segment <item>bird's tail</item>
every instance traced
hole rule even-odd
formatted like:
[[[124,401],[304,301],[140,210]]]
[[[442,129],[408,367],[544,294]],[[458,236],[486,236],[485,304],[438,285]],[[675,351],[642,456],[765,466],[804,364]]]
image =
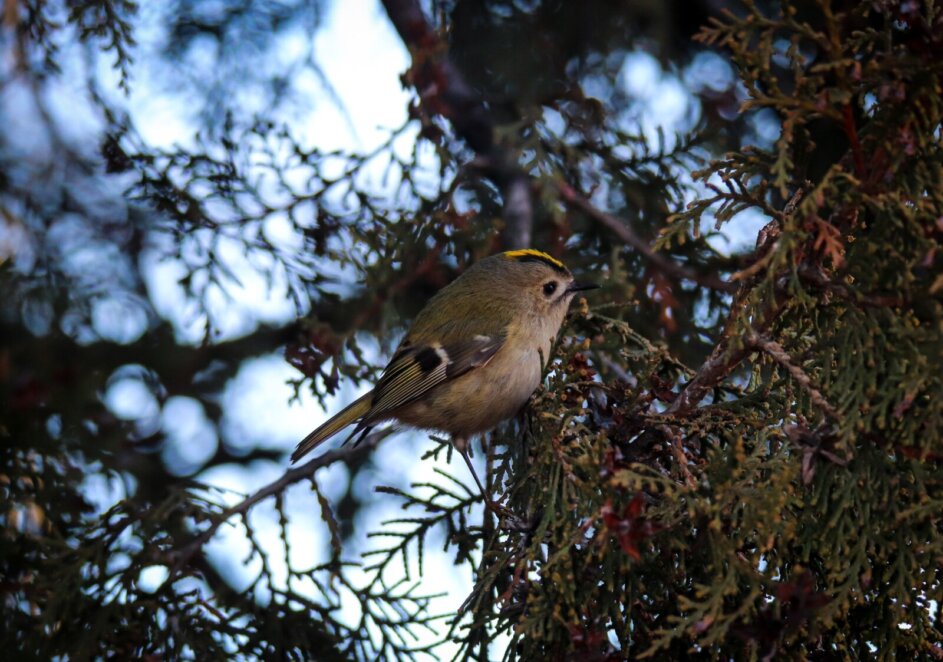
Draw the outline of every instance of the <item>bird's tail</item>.
[[[373,395],[372,390],[360,398],[317,428],[300,442],[290,458],[293,463],[297,461],[319,445],[344,428],[366,415],[370,409]]]

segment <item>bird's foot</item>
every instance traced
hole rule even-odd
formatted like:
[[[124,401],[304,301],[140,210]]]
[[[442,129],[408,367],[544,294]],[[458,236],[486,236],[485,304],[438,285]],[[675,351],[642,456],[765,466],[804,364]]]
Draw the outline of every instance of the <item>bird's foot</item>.
[[[486,508],[492,512],[496,517],[498,521],[498,528],[506,531],[525,532],[533,530],[535,524],[521,518],[501,503],[490,498],[484,494]]]

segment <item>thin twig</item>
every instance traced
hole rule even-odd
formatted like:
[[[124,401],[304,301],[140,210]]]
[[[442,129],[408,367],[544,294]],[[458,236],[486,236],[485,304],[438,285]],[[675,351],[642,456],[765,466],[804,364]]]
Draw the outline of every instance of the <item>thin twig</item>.
[[[814,385],[810,376],[799,366],[795,364],[790,356],[778,342],[751,332],[746,339],[749,345],[766,353],[789,372],[790,376],[806,390],[814,404],[827,414],[831,418],[836,421],[840,418],[836,409],[831,405],[818,388]]]
[[[798,270],[798,274],[801,279],[818,287],[826,292],[863,307],[885,308],[889,307],[893,308],[910,306],[910,302],[902,298],[889,296],[865,294],[829,279],[821,269],[808,265],[801,265]]]
[[[730,281],[737,282],[750,279],[762,271],[768,266],[775,254],[778,242],[773,243],[769,251],[754,261],[747,267],[735,273],[730,276]]]
[[[749,352],[746,348],[737,348],[732,351],[728,351],[729,343],[726,337],[721,342],[717,343],[709,356],[700,367],[693,378],[689,381],[665,411],[665,415],[679,416],[687,413],[694,409],[710,390],[726,376],[734,366],[738,364]]]
[[[562,200],[572,207],[579,210],[611,231],[618,237],[637,251],[651,263],[653,267],[662,273],[677,280],[681,279],[691,281],[708,288],[728,292],[735,292],[738,284],[726,281],[713,274],[701,274],[694,270],[669,258],[665,254],[654,251],[648,243],[634,232],[626,221],[597,208],[568,184],[559,182],[557,186]]]
[[[236,504],[222,511],[208,527],[183,547],[171,553],[168,565],[172,568],[167,581],[174,581],[178,573],[194,554],[211,539],[218,529],[236,515],[244,515],[254,506],[267,498],[280,493],[290,485],[310,478],[314,472],[323,467],[340,462],[348,463],[372,451],[390,432],[388,428],[371,433],[359,444],[340,448],[323,454],[300,466],[287,470],[281,477],[265,486]]]
[[[773,215],[773,219],[760,230],[757,237],[755,250],[748,266],[732,275],[729,280],[736,282],[750,280],[766,268],[776,253],[780,237],[786,218],[794,213],[805,192],[805,188],[799,187],[788,201],[781,212],[777,212]],[[805,186],[809,187],[812,183],[806,182]]]
[[[709,356],[667,409],[664,414],[679,416],[691,412],[707,394],[721,380],[750,353],[750,347],[739,345],[732,348],[730,342],[736,322],[746,301],[748,294],[754,286],[756,274],[751,277],[742,279],[735,285],[737,291],[730,309],[722,338],[717,343]],[[774,219],[758,233],[756,254],[761,256],[774,247],[781,229],[782,219]],[[765,328],[783,311],[783,305],[774,302],[756,319],[762,319]],[[782,214],[783,219],[795,212],[804,193],[804,188],[798,188],[784,207]]]
[[[693,475],[688,467],[689,459],[683,445],[683,440],[680,431],[676,428],[666,425],[660,427],[661,431],[665,434],[669,441],[672,453],[688,488],[693,489],[697,489],[697,482]]]

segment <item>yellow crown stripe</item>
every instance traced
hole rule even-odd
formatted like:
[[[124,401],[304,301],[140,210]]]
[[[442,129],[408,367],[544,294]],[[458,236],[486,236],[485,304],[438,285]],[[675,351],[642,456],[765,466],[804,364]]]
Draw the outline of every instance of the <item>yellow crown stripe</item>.
[[[565,266],[562,262],[546,253],[533,249],[520,249],[518,250],[508,251],[503,254],[509,259],[514,259],[519,260],[528,257],[535,258],[549,263],[562,270],[566,270]]]

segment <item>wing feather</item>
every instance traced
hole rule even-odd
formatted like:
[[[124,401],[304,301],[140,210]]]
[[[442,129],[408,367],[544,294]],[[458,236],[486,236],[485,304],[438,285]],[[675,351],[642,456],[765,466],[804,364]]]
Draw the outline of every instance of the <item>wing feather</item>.
[[[415,400],[436,386],[466,373],[487,363],[504,343],[504,336],[475,335],[471,339],[442,344],[435,343],[406,346],[396,353],[375,387],[372,405],[364,420],[376,419]]]

